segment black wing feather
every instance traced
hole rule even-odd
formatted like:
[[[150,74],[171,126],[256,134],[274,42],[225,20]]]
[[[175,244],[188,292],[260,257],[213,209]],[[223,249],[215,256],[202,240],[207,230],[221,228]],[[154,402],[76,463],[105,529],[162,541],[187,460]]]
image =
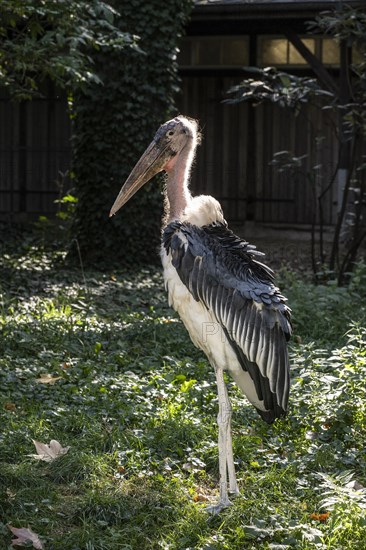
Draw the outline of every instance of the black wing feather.
[[[163,235],[163,244],[167,252],[171,252],[172,262],[181,280],[195,299],[205,304],[206,308],[213,312],[217,320],[223,328],[227,338],[243,369],[249,373],[253,381],[259,400],[263,400],[266,411],[257,410],[268,423],[286,412],[289,387],[289,366],[286,342],[291,334],[290,310],[286,305],[286,301],[275,285],[273,271],[259,260],[264,255],[231,232],[224,223],[217,223],[199,228],[186,222],[173,221],[165,229]]]

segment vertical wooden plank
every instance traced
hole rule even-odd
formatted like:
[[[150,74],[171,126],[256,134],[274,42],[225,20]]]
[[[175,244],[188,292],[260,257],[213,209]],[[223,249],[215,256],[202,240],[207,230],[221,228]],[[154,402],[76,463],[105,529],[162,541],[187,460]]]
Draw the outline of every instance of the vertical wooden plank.
[[[252,107],[246,103],[241,103],[239,110],[239,114],[236,118],[238,122],[238,132],[239,136],[238,145],[239,162],[238,167],[238,193],[237,210],[238,208],[236,219],[239,223],[244,223],[247,218],[246,214],[248,194],[246,190],[246,186],[248,178],[248,173],[247,169],[248,161],[247,144],[250,139],[255,139],[255,135],[249,135],[249,128],[247,124],[248,114],[249,111]],[[231,137],[235,140],[235,134]]]
[[[255,110],[255,125],[256,131],[255,135],[256,145],[256,154],[255,158],[256,174],[256,202],[254,219],[259,222],[263,221],[263,207],[264,185],[264,171],[263,154],[264,156],[263,148],[264,144],[263,125],[263,105],[258,105]]]

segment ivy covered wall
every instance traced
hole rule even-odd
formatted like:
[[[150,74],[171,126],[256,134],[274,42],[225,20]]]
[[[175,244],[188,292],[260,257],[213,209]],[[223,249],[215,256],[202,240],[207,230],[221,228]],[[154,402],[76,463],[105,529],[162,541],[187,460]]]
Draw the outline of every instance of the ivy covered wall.
[[[99,75],[104,84],[88,86],[83,93],[79,93],[74,97],[73,112],[73,170],[78,201],[73,235],[78,242],[83,262],[96,265],[140,265],[156,262],[163,202],[161,194],[161,185],[157,179],[148,184],[113,218],[108,217],[109,210],[122,184],[136,162],[151,140],[159,125],[175,113],[173,97],[178,88],[176,56],[177,47],[192,6],[192,0],[114,0],[113,5],[121,15],[118,24],[122,30],[141,37],[138,42],[139,50],[127,48],[122,52],[114,52],[112,48],[104,48],[97,53],[96,60]]]

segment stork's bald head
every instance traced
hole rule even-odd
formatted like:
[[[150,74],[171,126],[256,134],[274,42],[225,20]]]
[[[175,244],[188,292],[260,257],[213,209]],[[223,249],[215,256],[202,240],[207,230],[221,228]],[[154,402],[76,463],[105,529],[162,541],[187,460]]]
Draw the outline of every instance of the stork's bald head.
[[[125,182],[110,212],[110,216],[114,215],[136,192],[156,174],[162,171],[170,171],[174,165],[176,157],[186,148],[189,153],[194,152],[200,136],[198,129],[198,125],[196,121],[187,117],[182,116],[178,116],[162,124],[154,136],[153,140],[140,159]]]

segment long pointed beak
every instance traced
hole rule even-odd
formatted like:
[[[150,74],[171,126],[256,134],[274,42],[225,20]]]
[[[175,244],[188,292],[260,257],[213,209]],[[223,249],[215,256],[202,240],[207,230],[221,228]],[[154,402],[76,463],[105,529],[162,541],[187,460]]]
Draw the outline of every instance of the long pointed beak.
[[[113,216],[137,191],[155,175],[163,170],[168,160],[172,157],[172,152],[169,146],[163,147],[154,140],[145,151],[135,166],[122,187],[111,209],[109,216]]]

